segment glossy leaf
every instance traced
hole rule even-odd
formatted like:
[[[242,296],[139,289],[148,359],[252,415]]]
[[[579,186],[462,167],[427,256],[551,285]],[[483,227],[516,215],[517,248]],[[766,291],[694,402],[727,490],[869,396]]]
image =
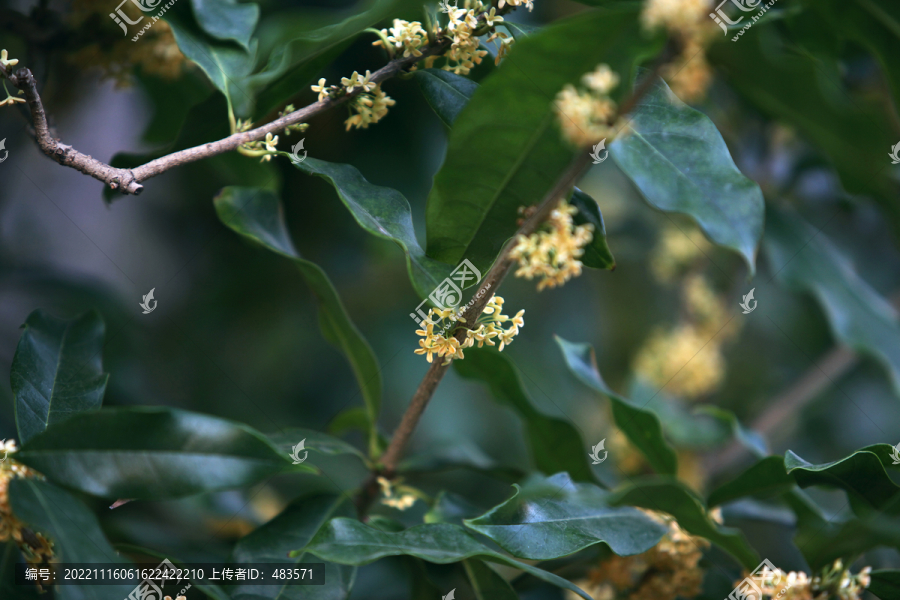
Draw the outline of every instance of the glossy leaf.
[[[304,450],[327,455],[354,455],[367,462],[365,455],[352,445],[340,439],[319,431],[301,428],[290,428],[268,435],[269,439],[283,452],[291,454],[293,447],[304,441]]]
[[[252,485],[277,473],[289,471],[314,472],[313,468],[304,464],[292,465],[288,455],[280,451],[263,435],[247,426],[216,417],[163,407],[116,407],[74,416],[30,440],[16,456],[18,460],[35,469],[55,483],[105,498],[162,499]]]
[[[324,560],[349,565],[365,565],[384,557],[408,555],[437,564],[446,564],[474,558],[517,568],[544,581],[576,593],[587,600],[591,600],[589,596],[568,581],[541,569],[515,560],[487,548],[470,533],[460,526],[444,523],[419,525],[397,533],[384,532],[370,527],[354,519],[336,518],[323,527],[305,548],[293,551],[293,555],[308,552]]]
[[[11,367],[11,387],[16,401],[16,420],[20,443],[24,444],[51,425],[62,422],[75,414],[100,408],[109,376],[102,371],[102,355],[105,327],[99,313],[91,311],[71,320],[56,319],[43,311],[37,309],[27,318]]]
[[[569,202],[579,210],[573,217],[573,222],[578,225],[589,223],[594,226],[592,241],[584,249],[584,253],[581,260],[585,267],[615,271],[616,265],[615,260],[608,245],[604,220],[596,201],[582,190],[575,188]]]
[[[511,498],[478,517],[464,521],[466,526],[488,537],[513,556],[536,560],[547,560],[567,556],[585,548],[602,543],[607,544],[616,554],[624,556],[643,553],[655,545],[667,531],[666,527],[637,510],[629,507],[611,508],[606,504],[607,492],[592,484],[575,484],[565,472],[549,478],[535,477],[521,485],[514,485],[516,490]]]
[[[595,355],[591,345],[571,343],[557,336],[556,340],[561,349],[567,365],[574,375],[583,383],[592,389],[607,396],[611,400],[613,416],[617,425],[633,445],[640,450],[651,466],[660,473],[674,475],[677,471],[677,454],[664,437],[659,419],[652,411],[636,406],[628,400],[612,391],[604,381],[597,368]]]
[[[887,370],[896,393],[900,394],[900,324],[896,310],[858,275],[848,260],[821,231],[816,230],[796,215],[770,207],[767,213],[768,227],[764,245],[767,256],[778,281],[793,289],[811,293],[821,306],[837,339],[847,346],[874,357]]]
[[[514,409],[524,422],[526,434],[534,463],[541,472],[550,475],[563,471],[569,473],[575,481],[596,481],[587,459],[589,446],[583,442],[577,429],[568,421],[545,415],[536,409],[527,394],[512,362],[500,353],[486,349],[469,348],[465,352],[466,359],[453,362],[453,366],[462,377],[479,380],[486,384],[497,401]]]
[[[661,79],[657,79],[630,114],[628,128],[609,147],[609,152],[619,167],[634,183],[649,203],[660,210],[688,215],[697,222],[710,240],[741,255],[752,275],[755,271],[756,249],[763,230],[764,200],[760,187],[738,170],[720,133],[709,118],[680,101]]]
[[[885,570],[872,570],[870,586],[866,589],[881,600],[900,600],[900,570]]]
[[[395,189],[370,184],[356,168],[350,165],[327,162],[309,157],[304,161],[295,165],[302,172],[320,177],[332,185],[340,198],[361,227],[373,235],[396,243],[406,252],[408,271],[413,285],[420,297],[426,298],[451,272],[454,268],[427,257],[417,241],[413,226],[410,205],[404,196]]]
[[[458,443],[452,445],[425,449],[403,460],[397,467],[398,472],[407,474],[432,473],[457,469],[465,469],[483,473],[493,478],[503,480],[512,483],[520,480],[525,475],[520,469],[499,464],[473,445],[465,443]]]
[[[447,127],[451,127],[456,118],[465,106],[479,85],[468,78],[437,68],[415,70],[414,76],[426,100],[439,118]]]
[[[300,271],[319,303],[319,323],[325,338],[344,353],[350,364],[362,393],[367,412],[369,432],[370,449],[377,450],[377,420],[381,402],[382,379],[378,362],[370,346],[349,317],[334,287],[323,270],[318,265],[302,258],[294,247],[286,227],[279,199],[273,192],[254,188],[226,187],[214,200],[217,213],[223,223],[245,238],[293,261]]]
[[[128,561],[119,556],[107,540],[94,514],[76,497],[48,482],[30,478],[14,479],[9,480],[8,495],[13,514],[32,531],[38,532],[53,543],[54,560],[63,563],[92,562],[121,564],[127,566]],[[114,585],[56,586],[54,590],[56,597],[62,600],[107,600],[111,598],[126,598],[135,585]]]
[[[738,530],[718,525],[710,517],[707,509],[694,493],[677,480],[659,477],[639,479],[613,492],[609,503],[614,506],[619,505],[636,506],[667,513],[675,517],[681,527],[691,534],[705,538],[729,553],[739,561],[745,569],[752,570],[759,562],[759,556],[748,543],[743,534]]]
[[[802,488],[817,485],[839,488],[846,491],[852,508],[858,516],[867,516],[877,512],[900,513],[900,488],[887,474],[883,462],[890,464],[890,446],[885,443],[861,449],[848,456],[837,461],[821,464],[813,464],[808,462],[789,450],[784,457],[784,463],[787,471]]]
[[[328,495],[315,495],[295,500],[276,517],[240,540],[234,548],[232,560],[238,563],[282,563],[289,565],[304,562],[318,562],[310,555],[299,555],[292,558],[287,555],[296,548],[306,546],[321,528],[333,517],[355,517],[355,510],[348,496]],[[321,586],[315,585],[291,585],[279,586],[246,584],[233,589],[232,596],[233,600],[345,600],[355,581],[356,567],[325,562],[325,584]]]
[[[231,40],[237,42],[246,50],[250,49],[251,39],[259,17],[259,6],[255,3],[239,3],[234,0],[191,0],[191,4],[196,21],[205,32],[215,38],[226,41]]]
[[[793,488],[795,484],[794,480],[786,471],[783,458],[779,456],[771,456],[762,459],[731,481],[722,485],[709,495],[708,506],[712,507],[749,496],[764,496],[773,494],[782,493]]]
[[[428,255],[448,264],[457,264],[464,258],[471,260],[480,271],[492,264],[503,244],[515,233],[519,207],[537,203],[550,191],[571,163],[576,152],[561,138],[553,108],[554,96],[567,84],[573,84],[600,63],[607,63],[627,81],[631,78],[633,63],[657,47],[658,40],[648,38],[640,32],[637,11],[633,6],[616,10],[596,10],[557,22],[516,42],[507,59],[509,68],[500,68],[483,82],[454,123],[444,164],[438,173],[427,204],[426,217]]]
[[[462,562],[472,588],[475,600],[517,600],[519,596],[507,581],[483,561],[470,559]]]

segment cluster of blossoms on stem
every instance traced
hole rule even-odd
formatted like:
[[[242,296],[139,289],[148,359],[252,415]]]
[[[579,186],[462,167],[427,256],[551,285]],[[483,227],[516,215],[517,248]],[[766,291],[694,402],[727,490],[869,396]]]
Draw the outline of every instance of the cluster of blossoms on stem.
[[[583,265],[579,258],[584,253],[584,248],[593,238],[594,225],[588,223],[576,226],[572,219],[578,209],[562,199],[541,229],[530,235],[519,235],[509,257],[520,264],[514,275],[530,279],[539,277],[538,290],[560,286],[573,277],[581,275]],[[529,209],[519,208],[520,214],[528,216]]]
[[[670,514],[640,509],[653,519],[667,526],[668,530],[658,544],[643,554],[632,556],[612,556],[589,571],[585,579],[573,582],[597,600],[671,600],[694,597],[700,592],[704,571],[699,565],[703,550],[709,546],[709,542],[701,537],[693,536],[684,531]],[[579,597],[569,590],[566,595],[571,600]],[[718,514],[714,512],[710,515],[719,520]]]
[[[416,333],[424,338],[418,341],[420,348],[415,350],[415,354],[426,355],[427,362],[432,363],[434,354],[444,358],[444,365],[448,364],[454,359],[464,359],[463,349],[474,346],[477,341],[479,349],[485,345],[494,346],[499,342],[498,350],[501,351],[512,342],[514,337],[519,334],[519,328],[524,326],[524,309],[519,311],[514,317],[502,314],[504,299],[493,295],[472,327],[466,329],[466,336],[461,344],[453,335],[455,322],[466,323],[463,318],[454,315],[453,309],[430,309],[427,319],[422,321]]]
[[[619,84],[619,77],[607,64],[601,64],[592,72],[585,74],[581,79],[586,89],[578,89],[571,85],[566,85],[557,95],[554,105],[563,134],[571,143],[579,147],[584,147],[606,139],[612,139],[623,126],[621,122],[610,125],[617,113],[616,103],[609,97],[610,92]]]
[[[382,504],[402,511],[412,507],[418,497],[409,492],[414,490],[405,486],[398,485],[394,486],[387,478],[379,476],[377,481],[382,490],[384,497],[381,501]]]
[[[759,586],[763,597],[781,600],[827,600],[832,597],[841,600],[860,600],[870,583],[871,567],[865,567],[855,576],[844,566],[841,560],[837,560],[832,566],[824,568],[820,574],[810,578],[805,572],[785,572],[780,569],[771,570],[766,566],[755,578],[760,581]]]
[[[8,458],[0,463],[0,543],[11,540],[15,542],[21,551],[26,562],[32,566],[46,565],[54,558],[53,544],[39,533],[31,531],[13,515],[9,500],[8,490],[10,481],[15,479],[40,477],[36,472],[17,462],[10,456],[17,451],[15,440],[0,442],[0,451]]]
[[[383,92],[380,85],[372,81],[372,73],[367,70],[365,75],[360,75],[356,70],[348,77],[341,78],[341,86],[328,85],[325,78],[321,78],[316,85],[311,86],[312,91],[316,92],[320,102],[330,97],[352,93],[358,89],[363,91],[353,97],[348,104],[351,115],[344,123],[348,132],[352,127],[365,128],[381,120],[388,112],[388,108],[394,105],[395,101]]]
[[[11,95],[6,87],[5,81],[3,81],[3,87],[7,97],[0,102],[0,106],[8,105],[12,105],[16,103],[26,103],[25,99]],[[3,48],[0,52],[0,63],[7,69],[18,64],[18,59],[9,59],[7,50]],[[23,93],[20,89],[19,94]]]
[[[648,30],[665,29],[680,42],[679,56],[671,63],[664,67],[663,76],[669,83],[674,93],[687,102],[694,102],[703,98],[712,80],[712,71],[706,59],[705,50],[717,33],[715,25],[708,17],[710,4],[707,0],[647,0],[642,13],[642,22]]]

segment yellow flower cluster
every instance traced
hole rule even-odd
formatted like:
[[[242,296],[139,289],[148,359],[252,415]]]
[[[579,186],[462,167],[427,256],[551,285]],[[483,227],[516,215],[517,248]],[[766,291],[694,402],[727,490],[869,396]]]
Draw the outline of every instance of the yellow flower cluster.
[[[714,391],[720,384],[725,374],[724,361],[718,346],[713,343],[708,336],[703,336],[694,324],[684,323],[669,331],[656,331],[645,344],[634,360],[634,370],[651,384],[660,388],[664,388],[666,392],[687,399],[695,399]]]
[[[388,112],[388,107],[393,106],[395,101],[383,92],[380,85],[375,85],[373,93],[362,93],[355,97],[350,104],[351,109],[357,112],[345,121],[346,129],[349,131],[352,127],[361,128],[367,128],[371,124],[378,123]]]
[[[538,290],[560,286],[573,277],[581,274],[582,264],[578,258],[584,253],[584,248],[593,238],[593,224],[574,225],[572,216],[577,213],[577,208],[562,199],[558,206],[551,212],[545,228],[527,236],[519,235],[510,255],[511,259],[519,261],[519,267],[515,273],[516,277],[524,277],[530,280],[536,276],[541,278],[538,284]],[[519,213],[523,213],[525,209],[521,208]]]
[[[0,463],[0,543],[13,540],[20,549],[27,563],[32,566],[46,565],[53,557],[53,544],[39,533],[28,530],[12,513],[8,494],[9,482],[13,479],[39,477],[36,472],[17,462],[10,456],[17,451],[15,440],[0,442],[0,451],[8,458]]]
[[[849,569],[845,569],[841,560],[837,560],[832,566],[824,569],[821,574],[811,578],[804,572],[785,572],[780,569],[772,570],[765,566],[760,574],[754,576],[764,597],[781,600],[827,600],[832,597],[842,600],[860,600],[870,583],[871,567],[865,567],[855,576],[850,573]]]
[[[708,16],[710,5],[707,0],[647,0],[642,15],[642,20],[645,27],[652,30],[663,28],[678,39],[681,45],[679,56],[663,69],[663,76],[669,83],[674,93],[687,102],[692,102],[702,99],[712,79],[712,71],[706,59],[705,50],[716,33],[715,26]]]
[[[428,43],[428,38],[427,33],[420,22],[416,21],[411,22],[399,19],[394,19],[393,25],[389,30],[385,29],[381,30],[382,35],[392,46],[394,50],[398,52],[402,50],[402,56],[406,57],[411,56],[417,57],[422,55],[420,48]],[[383,41],[379,40],[372,44],[378,46],[384,46]]]
[[[466,336],[461,344],[454,336],[454,322],[466,323],[464,319],[455,316],[453,309],[430,309],[428,319],[422,321],[420,329],[415,332],[424,338],[418,341],[420,348],[415,350],[415,354],[426,355],[427,362],[432,363],[434,353],[444,358],[444,365],[448,364],[454,359],[464,359],[463,349],[474,346],[477,341],[479,349],[484,345],[495,346],[499,340],[498,350],[501,351],[512,342],[514,337],[519,334],[519,328],[524,326],[524,308],[513,317],[502,314],[504,299],[498,296],[492,296],[472,328],[466,329]],[[504,329],[503,325],[508,323],[508,327]]]
[[[670,225],[663,230],[661,238],[651,257],[650,264],[652,272],[659,281],[665,283],[671,283],[681,278],[687,270],[699,260],[705,258],[711,250],[711,245],[695,226],[687,229]]]
[[[449,63],[442,68],[460,75],[465,75],[489,53],[484,50],[480,50],[480,43],[478,38],[474,33],[479,26],[479,14],[483,13],[485,24],[492,28],[495,23],[503,22],[503,17],[496,14],[496,9],[491,8],[490,12],[484,12],[485,7],[479,0],[475,0],[473,7],[451,9],[449,13],[449,22],[446,29],[446,34],[454,40],[448,52],[444,55]],[[467,7],[470,3],[466,2]]]
[[[398,486],[395,491],[390,481],[386,478],[379,476],[377,481],[382,490],[384,497],[380,503],[402,511],[411,507],[417,499],[415,495],[405,492],[401,492],[402,486]]]
[[[571,85],[566,85],[556,96],[555,109],[564,136],[573,144],[580,147],[591,145],[605,139],[611,140],[622,127],[622,123],[610,125],[617,113],[617,105],[608,95],[619,84],[619,76],[605,64],[600,64],[596,70],[583,76],[582,82],[587,89],[577,89]]]
[[[641,509],[650,517],[668,526],[669,530],[655,547],[640,555],[624,557],[614,555],[590,571],[586,579],[573,582],[597,600],[643,600],[650,598],[657,600],[674,600],[679,597],[691,598],[700,592],[704,571],[698,566],[703,550],[709,546],[709,542],[702,538],[690,535],[682,529],[672,517],[664,513]],[[572,600],[578,597],[569,590],[566,595]]]

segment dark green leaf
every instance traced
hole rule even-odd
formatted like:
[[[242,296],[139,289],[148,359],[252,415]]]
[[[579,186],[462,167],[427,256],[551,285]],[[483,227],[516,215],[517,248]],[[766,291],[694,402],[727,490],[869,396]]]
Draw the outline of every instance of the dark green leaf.
[[[105,537],[96,518],[82,502],[67,492],[47,482],[30,478],[14,479],[9,481],[8,494],[13,514],[30,529],[41,534],[53,544],[54,559],[59,562],[105,563],[128,564],[112,547]],[[62,600],[107,600],[111,598],[126,598],[133,589],[134,585],[112,585],[78,586],[67,585],[55,587],[56,597]]]
[[[521,39],[540,31],[540,27],[525,25],[508,21],[504,21],[503,25],[517,42]]]
[[[478,87],[478,84],[467,78],[441,69],[431,68],[416,70],[414,75],[425,98],[428,103],[440,119],[447,127],[451,127],[456,118]]]
[[[16,455],[17,459],[40,472],[52,481],[93,495],[109,498],[157,499],[179,497],[203,492],[249,486],[277,473],[291,470],[312,472],[316,470],[306,464],[292,465],[288,455],[279,451],[265,436],[245,425],[206,415],[162,407],[118,407],[77,415],[35,437]]]
[[[11,387],[16,400],[16,420],[20,442],[24,444],[51,425],[59,423],[80,412],[97,409],[101,406],[108,378],[102,370],[102,354],[105,326],[99,314],[93,310],[72,320],[59,320],[37,309],[27,319],[11,367]]]
[[[795,484],[793,478],[786,472],[783,458],[779,456],[770,456],[761,460],[742,473],[733,480],[721,486],[710,494],[708,504],[711,507],[715,506],[748,496],[763,496],[782,493],[793,488]]]
[[[314,562],[310,555],[301,555],[291,558],[287,555],[294,549],[305,546],[330,519],[337,517],[353,517],[356,512],[349,497],[334,495],[316,495],[295,500],[276,517],[242,539],[236,544],[233,554],[233,560],[238,563],[283,563],[287,565],[302,562]],[[325,586],[297,585],[274,586],[266,585],[243,585],[233,590],[232,597],[237,600],[344,600],[351,590],[355,577],[356,567],[325,563]]]
[[[485,349],[470,348],[465,351],[466,359],[454,361],[453,365],[461,376],[479,380],[488,385],[493,396],[500,402],[514,409],[524,421],[528,441],[534,463],[540,471],[547,475],[565,471],[577,481],[597,482],[587,461],[589,446],[583,442],[577,429],[567,421],[545,415],[536,409],[527,395],[513,363],[498,352]]]
[[[384,557],[407,555],[438,564],[446,564],[474,558],[517,568],[544,581],[576,593],[587,600],[591,600],[589,596],[568,581],[550,573],[490,550],[462,527],[444,523],[419,525],[397,533],[382,532],[353,519],[335,518],[323,527],[305,548],[293,551],[294,556],[305,551],[327,561],[351,565],[365,565]]]
[[[309,157],[295,166],[305,173],[323,178],[332,185],[340,198],[361,227],[375,236],[395,242],[403,249],[407,256],[408,271],[415,290],[424,299],[449,275],[454,268],[427,257],[416,239],[409,203],[401,193],[391,188],[373,185],[366,180],[355,167],[346,164],[330,163]]]
[[[635,184],[649,203],[660,210],[685,214],[695,219],[709,239],[720,245],[738,252],[745,260],[751,275],[755,272],[756,248],[763,231],[764,201],[760,187],[738,170],[721,135],[708,117],[680,101],[661,79],[657,79],[631,112],[628,128],[609,147],[610,154],[618,165]]]
[[[593,239],[584,249],[584,253],[581,260],[586,267],[598,269],[615,270],[616,266],[615,260],[609,247],[607,241],[605,226],[602,215],[596,202],[593,198],[578,188],[575,188],[569,202],[579,210],[572,218],[577,226],[587,223],[594,225]]]
[[[319,431],[301,428],[291,428],[267,435],[270,439],[284,453],[291,454],[293,447],[303,441],[305,450],[328,455],[335,455],[350,454],[358,457],[365,462],[368,462],[364,454],[355,447],[340,439]]]
[[[836,337],[845,345],[876,358],[887,370],[896,393],[900,394],[900,323],[895,309],[858,275],[848,260],[821,231],[816,230],[796,215],[770,207],[767,213],[768,228],[764,242],[765,251],[778,280],[791,288],[811,293],[822,307]]]
[[[220,40],[232,40],[238,42],[244,49],[249,51],[252,37],[259,15],[259,6],[254,3],[239,4],[234,0],[191,0],[194,15],[197,22],[206,33]]]
[[[612,404],[613,415],[617,425],[633,445],[638,448],[655,470],[663,474],[677,474],[677,454],[664,437],[659,419],[653,412],[636,406],[625,398],[618,395],[609,388],[603,380],[597,368],[594,352],[590,345],[571,343],[556,335],[556,340],[562,351],[568,367],[579,380],[592,389],[609,397]]]
[[[876,570],[871,573],[871,581],[867,590],[882,600],[900,600],[900,570]]]
[[[431,448],[418,452],[398,464],[397,472],[406,474],[429,473],[455,469],[467,469],[483,473],[495,478],[510,482],[519,481],[525,474],[519,469],[499,464],[473,445],[464,443],[458,443],[451,446]]]
[[[547,560],[562,557],[599,543],[606,543],[616,554],[624,556],[643,553],[655,545],[667,531],[666,527],[631,507],[611,508],[606,504],[607,493],[593,484],[574,484],[566,473],[561,473],[549,478],[535,477],[521,485],[514,485],[516,491],[512,497],[478,518],[466,520],[465,525],[491,539],[512,555],[521,558],[537,560]]]
[[[625,505],[636,506],[667,513],[673,516],[681,527],[690,533],[707,539],[732,555],[747,569],[751,570],[759,564],[759,556],[750,546],[742,533],[738,530],[718,525],[710,517],[707,510],[699,498],[681,483],[673,479],[659,477],[641,479],[613,492],[609,505]]]
[[[382,379],[377,359],[368,343],[350,319],[334,287],[323,270],[317,265],[302,258],[294,248],[285,224],[279,199],[272,191],[252,188],[227,187],[214,200],[217,213],[223,223],[242,236],[294,262],[319,302],[319,323],[325,338],[344,353],[350,363],[363,396],[368,418],[370,453],[377,453],[377,420],[381,402]]]
[[[441,491],[435,500],[432,506],[422,519],[426,523],[449,523],[462,525],[464,519],[473,518],[484,512],[482,508],[476,506],[461,496],[449,492]]]
[[[476,600],[517,600],[519,597],[508,582],[483,561],[470,559],[462,562],[469,579]]]
[[[519,207],[532,205],[543,199],[569,167],[575,152],[561,137],[553,107],[555,97],[565,84],[575,83],[600,63],[607,63],[627,81],[631,79],[633,63],[654,50],[659,44],[640,33],[637,8],[628,7],[618,10],[597,10],[555,23],[517,42],[510,51],[508,68],[499,69],[482,83],[454,123],[444,164],[437,175],[428,201],[426,215],[428,255],[448,264],[457,264],[466,257],[481,271],[494,261],[503,244],[515,233]]]
[[[900,487],[895,484],[888,475],[883,464],[883,459],[890,463],[890,446],[885,443],[861,449],[846,457],[830,463],[814,464],[808,462],[789,450],[785,455],[784,464],[788,472],[801,487],[820,485],[842,489],[847,493],[851,506],[858,516],[868,516],[877,511],[882,511],[897,514],[900,510]]]

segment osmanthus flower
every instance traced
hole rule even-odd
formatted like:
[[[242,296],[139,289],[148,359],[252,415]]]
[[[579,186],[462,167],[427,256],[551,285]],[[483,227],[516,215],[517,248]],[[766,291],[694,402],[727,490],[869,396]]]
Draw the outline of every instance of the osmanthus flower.
[[[3,81],[3,88],[7,95],[7,96],[4,100],[0,101],[0,106],[8,105],[12,105],[18,102],[23,104],[27,101],[23,98],[21,98],[11,95],[6,87],[5,81]],[[18,59],[9,59],[7,50],[3,48],[0,52],[0,64],[7,68],[14,66],[18,64]]]
[[[405,486],[400,485],[402,479],[393,484],[387,478],[379,476],[377,481],[382,490],[383,497],[380,503],[402,511],[412,507],[417,499],[418,490]]]
[[[563,135],[574,145],[583,147],[614,138],[617,133],[625,129],[622,121],[609,125],[616,115],[617,105],[608,95],[619,84],[619,77],[607,64],[601,64],[592,72],[584,75],[582,81],[587,89],[578,89],[574,86],[568,84],[557,94],[554,106]]]
[[[633,368],[635,372],[650,384],[659,388],[664,388],[667,393],[689,400],[694,400],[706,395],[718,388],[724,378],[725,372],[725,362],[721,349],[721,344],[714,341],[714,337],[701,333],[695,324],[683,323],[670,330],[656,330],[634,358]]]
[[[651,518],[667,526],[668,530],[658,544],[643,554],[625,557],[613,555],[588,572],[587,578],[573,582],[597,600],[674,600],[679,597],[692,598],[700,592],[704,571],[699,565],[703,550],[709,547],[709,542],[703,538],[690,535],[680,527],[673,517],[665,513],[640,509]],[[579,596],[567,590],[567,599],[573,600]]]
[[[510,344],[524,325],[524,308],[513,317],[503,314],[504,298],[493,295],[472,327],[467,326],[464,319],[454,313],[453,309],[430,309],[427,319],[422,321],[416,333],[424,338],[419,341],[419,348],[413,351],[417,354],[425,355],[428,362],[433,362],[433,355],[443,357],[445,366],[455,359],[465,359],[464,350],[477,344],[479,348],[485,345],[498,346],[499,352]],[[462,343],[453,336],[458,327],[466,328],[466,336]]]
[[[871,567],[864,567],[856,576],[843,566],[842,560],[837,560],[834,564],[823,569],[818,575],[811,577],[804,572],[785,572],[777,568],[773,570],[765,566],[761,572],[755,576],[764,598],[783,600],[825,600],[835,598],[842,600],[860,600],[871,581]]]
[[[680,41],[681,47],[678,57],[663,68],[663,76],[669,83],[674,93],[687,102],[699,101],[706,93],[712,78],[712,71],[706,59],[705,50],[717,34],[717,28],[709,16],[710,3],[706,0],[646,0],[642,14],[642,21],[647,30],[664,29]]]
[[[397,51],[402,50],[402,57],[415,56],[417,57],[422,55],[420,48],[428,43],[428,38],[427,33],[420,22],[416,21],[411,22],[399,19],[393,19],[393,26],[389,29],[382,29],[381,34],[382,38],[372,44],[376,46],[385,46],[382,40],[386,40],[391,46],[390,50],[392,55]]]
[[[12,511],[9,501],[8,488],[11,480],[25,478],[42,478],[38,473],[14,460],[12,456],[18,451],[14,440],[0,442],[0,451],[7,458],[0,463],[0,543],[12,540],[16,543],[28,564],[32,566],[47,565],[54,557],[53,544],[39,533],[28,530],[25,525],[16,518]]]
[[[551,213],[543,228],[528,236],[519,235],[509,257],[519,262],[519,267],[515,273],[516,277],[523,277],[530,280],[539,276],[538,290],[560,286],[573,277],[581,274],[583,263],[578,259],[584,253],[584,248],[593,238],[593,224],[575,225],[572,218],[578,209],[562,199],[559,204]],[[527,210],[520,207],[520,214]]]
[[[378,123],[388,112],[388,107],[393,106],[396,102],[383,92],[379,84],[373,88],[373,93],[363,93],[358,95],[352,99],[349,105],[351,110],[356,112],[344,122],[348,131],[351,127],[362,128],[366,128],[371,124]]]

